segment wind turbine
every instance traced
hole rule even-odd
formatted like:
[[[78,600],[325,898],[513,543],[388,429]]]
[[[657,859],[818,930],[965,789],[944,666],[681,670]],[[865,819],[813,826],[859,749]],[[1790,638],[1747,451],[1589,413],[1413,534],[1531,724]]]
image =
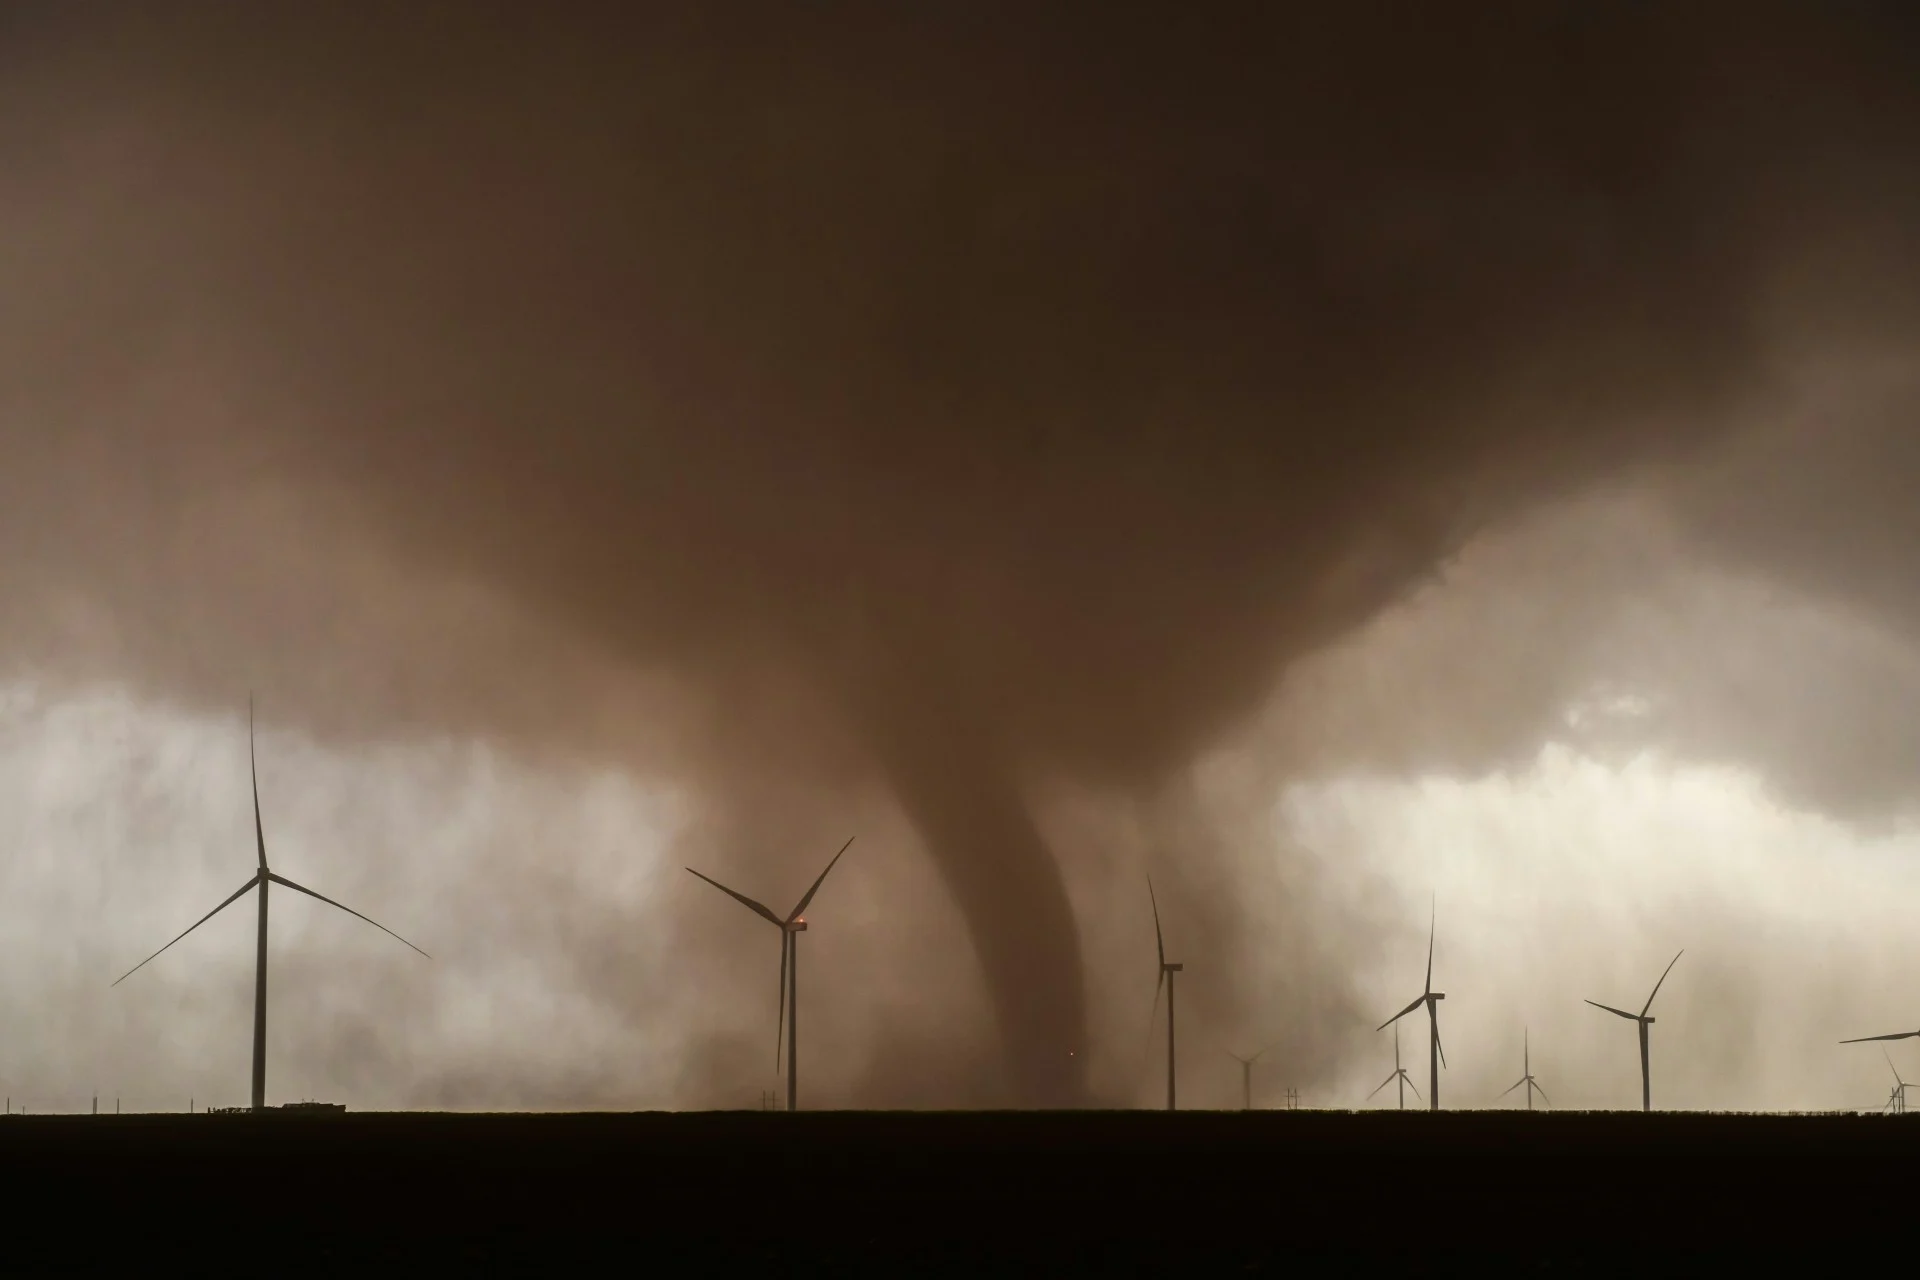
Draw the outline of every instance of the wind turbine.
[[[1533,1110],[1532,1097],[1536,1091],[1551,1105],[1550,1100],[1530,1072],[1530,1037],[1527,1031],[1523,1028],[1523,1077],[1500,1095],[1502,1097],[1523,1085],[1527,1086],[1527,1110]]]
[[[1397,1026],[1395,1026],[1395,1071],[1368,1095],[1368,1101],[1388,1084],[1394,1083],[1397,1079],[1400,1083],[1399,1096],[1399,1109],[1404,1111],[1404,1095],[1407,1088],[1413,1088],[1417,1099],[1420,1095],[1401,1064],[1400,1055],[1400,1045]]]
[[[1885,1057],[1896,1082],[1895,1088],[1891,1091],[1887,1108],[1895,1114],[1904,1114],[1907,1108],[1906,1091],[1909,1085],[1900,1076],[1889,1055],[1883,1050],[1883,1057]]]
[[[1906,1100],[1905,1091],[1908,1083],[1901,1079],[1890,1057],[1883,1048],[1883,1054],[1896,1081],[1896,1085],[1890,1096],[1887,1106],[1897,1114],[1903,1114],[1906,1109]],[[1909,1038],[1920,1037],[1920,1031],[1879,1036],[1859,1038],[1841,1041],[1842,1044],[1897,1040]]]
[[[109,985],[114,987],[244,895],[258,888],[258,917],[251,1087],[251,1108],[256,1112],[264,1110],[267,983],[268,898],[270,882],[303,893],[366,921],[428,958],[424,951],[371,918],[272,871],[267,862],[260,811],[254,746],[253,701],[249,698],[249,754],[258,862],[257,872],[244,885],[182,933]]]
[[[808,928],[803,914],[827,876],[854,839],[850,837],[784,920],[762,904],[689,867],[687,871],[732,897],[781,930],[780,1012],[777,1018],[776,1043],[776,1070],[784,1036],[787,1058],[787,1111],[797,1110],[797,935]]]
[[[1167,1110],[1174,1111],[1176,1103],[1174,975],[1184,970],[1183,964],[1167,962],[1160,922],[1157,911],[1157,898],[1153,895],[1150,874],[1147,878],[1155,925],[1158,960],[1158,976],[1153,1003],[1156,1007],[1160,990],[1164,983],[1168,999],[1167,1053],[1168,1057],[1167,1084]]]
[[[1243,1110],[1251,1110],[1251,1071],[1254,1064],[1273,1046],[1269,1045],[1247,1058],[1228,1052],[1228,1056],[1232,1058],[1242,1066],[1243,1082]]]
[[[1648,1041],[1648,1029],[1656,1020],[1647,1014],[1654,998],[1668,973],[1684,952],[1683,948],[1668,965],[1639,1014],[1634,1014],[1587,999],[1588,1004],[1637,1023],[1643,1083],[1643,1111],[1650,1111],[1650,1075]]]
[[[1434,920],[1430,917],[1430,944],[1425,987],[1422,995],[1375,1030],[1383,1029],[1424,1005],[1429,1013],[1430,1027],[1430,1085],[1429,1110],[1438,1111],[1438,1071],[1445,1060],[1437,1025],[1437,1002],[1445,998],[1445,993],[1433,992],[1431,984],[1434,935]]]

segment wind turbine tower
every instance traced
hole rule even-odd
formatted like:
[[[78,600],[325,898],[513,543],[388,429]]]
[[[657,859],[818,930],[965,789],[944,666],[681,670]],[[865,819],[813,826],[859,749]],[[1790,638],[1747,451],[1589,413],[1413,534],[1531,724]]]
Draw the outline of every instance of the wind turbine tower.
[[[255,999],[254,1008],[251,1089],[251,1109],[257,1113],[265,1108],[265,1049],[266,1045],[268,906],[269,883],[308,895],[367,922],[426,957],[427,953],[371,918],[272,871],[267,862],[260,809],[254,748],[253,705],[249,698],[249,753],[258,864],[255,875],[235,892],[182,933],[109,985],[114,987],[248,892],[258,889]]]
[[[1267,1046],[1249,1057],[1244,1058],[1230,1052],[1227,1054],[1242,1066],[1243,1086],[1243,1110],[1251,1110],[1251,1073],[1253,1066],[1271,1046]]]
[[[689,867],[687,871],[732,897],[781,930],[780,1000],[776,1034],[776,1070],[784,1037],[787,1063],[787,1111],[797,1110],[797,934],[807,929],[804,912],[834,866],[854,840],[850,837],[787,916],[782,918],[760,903]]]
[[[1430,918],[1430,942],[1425,985],[1422,995],[1375,1030],[1384,1029],[1424,1005],[1429,1013],[1430,1031],[1430,1083],[1429,1110],[1438,1111],[1438,1071],[1445,1061],[1437,1024],[1437,1002],[1445,998],[1445,993],[1433,992],[1432,987],[1432,967],[1434,943],[1434,920]]]
[[[1527,1110],[1533,1110],[1532,1098],[1535,1091],[1551,1106],[1550,1100],[1530,1072],[1530,1036],[1523,1028],[1523,1077],[1500,1095],[1502,1097],[1523,1085],[1527,1087]]]
[[[1639,1015],[1589,1000],[1585,1002],[1637,1024],[1643,1085],[1643,1112],[1650,1110],[1649,1027],[1656,1021],[1648,1012],[1665,978],[1685,950],[1681,950],[1666,967]]]
[[[1395,1059],[1395,1071],[1368,1095],[1368,1100],[1389,1084],[1399,1080],[1400,1087],[1398,1093],[1398,1109],[1404,1110],[1405,1093],[1409,1087],[1413,1089],[1417,1099],[1419,1095],[1417,1089],[1412,1083],[1401,1063],[1398,1027],[1394,1027]]]
[[[1181,963],[1169,963],[1166,959],[1163,937],[1150,877],[1148,875],[1148,884],[1155,925],[1159,976],[1157,980],[1154,1001],[1156,1006],[1161,985],[1165,985],[1168,1003],[1167,1046],[1167,1111],[1176,1110],[1175,1009],[1174,977],[1185,968]]]

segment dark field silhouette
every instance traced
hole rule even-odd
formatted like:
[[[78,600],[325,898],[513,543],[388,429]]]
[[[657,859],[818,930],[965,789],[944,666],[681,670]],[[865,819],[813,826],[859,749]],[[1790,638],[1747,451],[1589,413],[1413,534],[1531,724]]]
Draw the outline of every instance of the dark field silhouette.
[[[1884,1116],[1589,1113],[735,1113],[507,1115],[409,1114],[11,1117],[0,1124],[17,1263],[210,1260],[274,1224],[261,1246],[275,1273],[406,1263],[548,1268],[599,1263],[698,1275],[744,1265],[779,1274],[841,1274],[871,1266],[902,1274],[987,1266],[999,1273],[1278,1272],[1311,1258],[1316,1274],[1377,1266],[1383,1256],[1562,1271],[1619,1263],[1653,1246],[1662,1260],[1703,1251],[1838,1249],[1872,1238],[1870,1215],[1920,1145],[1920,1127]],[[80,1208],[99,1230],[65,1226]]]

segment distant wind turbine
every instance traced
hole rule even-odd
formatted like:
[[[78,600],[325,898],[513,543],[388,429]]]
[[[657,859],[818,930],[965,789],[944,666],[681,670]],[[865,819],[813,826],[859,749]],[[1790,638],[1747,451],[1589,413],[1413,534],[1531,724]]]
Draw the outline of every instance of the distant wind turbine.
[[[1395,1071],[1368,1095],[1368,1100],[1388,1085],[1398,1080],[1400,1084],[1398,1102],[1400,1110],[1404,1110],[1405,1091],[1412,1087],[1417,1099],[1420,1095],[1401,1064],[1398,1031],[1397,1024],[1394,1028],[1395,1062]]]
[[[1523,1085],[1527,1086],[1527,1108],[1530,1112],[1533,1108],[1532,1097],[1536,1091],[1551,1105],[1550,1100],[1530,1072],[1530,1034],[1523,1028],[1523,1077],[1500,1095],[1502,1097]]]
[[[1273,1046],[1269,1045],[1249,1057],[1243,1058],[1229,1051],[1227,1055],[1242,1065],[1243,1085],[1243,1110],[1251,1110],[1251,1072],[1253,1065]]]
[[[855,839],[851,836],[784,920],[762,904],[689,867],[688,871],[738,901],[781,930],[780,1002],[776,1034],[776,1070],[778,1066],[783,1037],[786,1045],[787,1075],[787,1111],[797,1110],[797,935],[808,927],[803,914],[835,864]]]
[[[1883,1054],[1894,1077],[1896,1084],[1892,1091],[1886,1108],[1896,1114],[1904,1114],[1907,1108],[1906,1091],[1909,1085],[1900,1076],[1889,1055],[1883,1048]]]
[[[1638,1032],[1643,1084],[1643,1111],[1650,1111],[1650,1075],[1648,1037],[1648,1028],[1657,1020],[1648,1015],[1652,1002],[1665,978],[1685,950],[1681,950],[1666,967],[1639,1015],[1588,1000],[1589,1004],[1636,1023],[1638,1027]]]
[[[1157,899],[1154,895],[1149,875],[1148,884],[1155,925],[1158,960],[1158,975],[1153,1004],[1150,1008],[1150,1022],[1153,1007],[1157,1006],[1160,989],[1164,983],[1168,1000],[1167,1049],[1167,1109],[1172,1112],[1176,1107],[1175,1013],[1174,976],[1183,970],[1183,964],[1167,962],[1160,922],[1157,911]]]
[[[1437,1002],[1445,998],[1445,994],[1432,991],[1432,966],[1435,930],[1435,918],[1430,916],[1430,942],[1425,987],[1422,995],[1375,1030],[1384,1029],[1424,1005],[1429,1013],[1430,1029],[1430,1081],[1429,1110],[1438,1111],[1438,1071],[1445,1060],[1437,1025]]]
[[[267,990],[268,889],[269,882],[310,896],[363,920],[409,946],[424,957],[427,953],[391,930],[359,912],[271,871],[267,862],[260,811],[254,750],[253,703],[249,698],[249,751],[258,862],[256,874],[215,908],[175,938],[109,985],[114,987],[244,895],[257,888],[259,892],[251,1093],[251,1108],[257,1112],[264,1109]]]

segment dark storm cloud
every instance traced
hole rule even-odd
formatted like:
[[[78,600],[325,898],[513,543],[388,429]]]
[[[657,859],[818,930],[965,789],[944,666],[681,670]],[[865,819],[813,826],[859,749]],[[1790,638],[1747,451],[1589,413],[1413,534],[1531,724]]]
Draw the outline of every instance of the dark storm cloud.
[[[1699,446],[1752,406],[1772,359],[1759,323],[1810,241],[1845,240],[1860,269],[1819,276],[1822,323],[1882,331],[1904,314],[1873,267],[1909,262],[1915,115],[1913,21],[1895,7],[1478,5],[1050,13],[978,6],[605,8],[196,6],[15,10],[0,112],[0,371],[9,465],[0,488],[17,649],[35,670],[131,674],[185,698],[231,698],[235,670],[285,690],[285,713],[350,733],[421,722],[636,749],[635,731],[585,707],[607,671],[660,673],[684,703],[646,749],[693,779],[746,831],[791,827],[775,777],[889,787],[933,853],[973,932],[1021,1099],[1078,1099],[1085,1002],[1073,912],[1022,788],[1049,775],[1145,795],[1254,704],[1288,660],[1378,612],[1486,522],[1634,462]]]

